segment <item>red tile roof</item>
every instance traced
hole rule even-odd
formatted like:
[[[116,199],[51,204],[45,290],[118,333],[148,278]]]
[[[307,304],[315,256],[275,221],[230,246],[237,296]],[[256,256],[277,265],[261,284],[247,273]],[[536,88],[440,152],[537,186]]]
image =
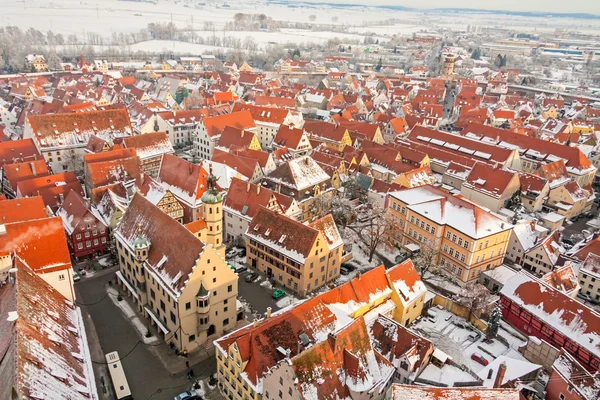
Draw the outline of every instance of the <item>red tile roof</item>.
[[[197,262],[199,255],[204,250],[204,245],[198,238],[182,225],[151,203],[140,194],[136,193],[130,203],[115,232],[118,240],[122,240],[130,247],[140,234],[139,229],[141,224],[141,233],[145,239],[149,241],[150,247],[147,261],[165,287],[172,289],[174,295],[178,296],[181,290],[186,284],[191,273]],[[167,258],[165,262],[161,264],[160,270],[157,266],[163,258]],[[179,275],[181,279],[172,280]]]
[[[273,144],[282,147],[287,147],[293,149],[297,149],[304,134],[304,130],[292,127],[285,125],[281,125],[274,139],[273,140]]]
[[[199,202],[207,187],[206,178],[209,174],[200,165],[194,164],[170,154],[165,154],[162,159],[159,175],[157,180],[173,193],[179,200],[183,201],[189,206],[195,207],[200,204]]]
[[[126,148],[130,148],[134,149],[136,154],[143,160],[149,158],[160,156],[163,154],[174,153],[173,147],[166,133],[164,132],[151,132],[124,138],[123,140],[123,144]]]
[[[479,191],[491,196],[498,198],[505,194],[506,190],[516,174],[478,162],[474,165],[466,179],[464,185],[474,190]]]
[[[228,149],[233,146],[246,147],[250,146],[252,140],[255,136],[254,132],[247,131],[230,126],[226,126],[223,130],[218,140],[218,146]]]
[[[310,134],[310,138],[323,139],[337,143],[340,143],[344,135],[348,128],[326,122],[319,121],[313,120],[306,120],[303,129]]]
[[[255,96],[255,104],[258,106],[267,106],[285,108],[296,108],[296,102],[294,98],[281,97],[267,96]]]
[[[244,181],[234,177],[231,181],[229,189],[223,205],[223,207],[233,210],[249,218],[253,218],[261,207],[265,207],[274,209],[278,212],[284,212],[277,202],[277,198],[272,190]]]
[[[27,221],[36,219],[45,218],[48,216],[46,212],[44,203],[42,198],[38,196],[35,197],[23,198],[8,200],[4,200],[0,201],[0,215],[1,223],[5,224],[9,223]]]
[[[40,147],[45,148],[86,144],[91,135],[114,136],[121,137],[133,134],[133,129],[130,123],[129,115],[126,109],[115,109],[117,110],[96,111],[61,114],[50,114],[29,116],[28,120],[33,132],[33,138],[39,143]]]
[[[0,255],[5,256],[14,252],[38,274],[43,274],[67,269],[71,268],[71,261],[64,229],[63,224],[60,217],[52,217],[5,224],[6,234],[0,235]]]
[[[84,162],[88,165],[98,162],[102,162],[113,161],[133,157],[137,156],[136,149],[127,149],[120,148],[104,152],[94,153],[88,153],[84,154]]]
[[[8,399],[14,396],[21,398],[85,400],[98,397],[81,312],[32,270],[26,261],[17,257],[12,264],[17,271],[15,284],[0,286],[0,333],[0,353],[3,357],[0,373],[0,398]],[[14,312],[16,316],[15,320],[8,317]],[[47,251],[52,252],[52,248],[44,246]]]
[[[400,384],[393,384],[391,388],[391,400],[412,400],[416,399],[441,400],[521,400],[521,396],[518,389],[498,389],[476,388],[445,388],[422,386],[412,386]]]
[[[0,161],[1,165],[4,165],[34,160],[43,158],[37,149],[32,139],[22,139],[20,140],[0,142]]]
[[[118,182],[128,182],[134,180],[138,180],[141,174],[140,161],[139,157],[135,156],[134,157],[130,157],[113,160],[96,162],[87,165],[88,175],[90,179],[89,183],[92,188],[109,185]],[[105,153],[99,153],[98,155],[107,154]]]
[[[213,154],[212,161],[226,165],[238,172],[246,178],[251,179],[255,177],[255,171],[260,167],[255,159],[241,156],[237,155],[217,149],[215,149]]]
[[[78,193],[72,190],[66,197],[63,203],[56,213],[56,215],[61,217],[66,231],[70,235],[74,233],[87,231],[90,225],[99,228],[97,229],[106,228],[103,222],[94,215],[88,208],[86,200]]]
[[[26,162],[15,164],[11,164],[4,166],[4,175],[12,188],[15,189],[18,182],[36,177],[49,175],[49,171],[47,167],[46,162],[42,159],[34,161]]]
[[[255,123],[252,114],[247,110],[234,112],[228,114],[218,115],[204,118],[203,123],[209,137],[221,135],[227,125],[228,126],[243,130],[255,128]]]
[[[34,178],[22,181],[17,184],[17,195],[20,197],[25,197],[42,196],[45,205],[54,209],[62,203],[61,198],[65,198],[72,189],[83,195],[83,189],[74,172],[66,172],[57,174]]]
[[[204,118],[208,117],[208,110],[204,108],[200,109],[186,110],[160,112],[156,114],[168,123],[173,126],[184,125],[192,124],[193,125],[200,123]]]

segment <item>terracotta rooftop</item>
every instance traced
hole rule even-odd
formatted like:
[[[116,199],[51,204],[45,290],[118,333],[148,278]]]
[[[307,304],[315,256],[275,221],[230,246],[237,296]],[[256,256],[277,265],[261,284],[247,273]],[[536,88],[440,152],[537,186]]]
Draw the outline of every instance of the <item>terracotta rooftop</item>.
[[[227,125],[228,126],[243,130],[255,128],[255,123],[252,114],[247,110],[234,112],[232,113],[214,116],[204,118],[203,123],[206,129],[208,136],[211,137],[221,135]]]
[[[112,150],[103,152],[95,153],[88,153],[84,154],[84,162],[89,165],[98,162],[102,162],[113,161],[133,157],[137,156],[136,149],[129,149],[120,148]]]
[[[141,173],[139,157],[134,156],[115,160],[96,162],[88,165],[87,168],[89,172],[90,184],[92,188],[109,185],[118,182],[127,182],[139,179]]]
[[[19,398],[44,399],[56,398],[78,400],[97,398],[98,394],[96,389],[93,369],[81,312],[33,271],[24,260],[16,256],[13,266],[17,269],[15,285],[7,284],[0,287],[0,333],[0,352],[3,356],[0,371],[0,398],[8,399],[14,396]],[[55,249],[47,248],[51,252]]]
[[[471,170],[464,182],[464,186],[468,187],[493,197],[499,198],[504,194],[516,174],[498,168],[494,168],[488,165],[481,163],[476,163]]]
[[[226,126],[223,130],[218,140],[218,146],[229,149],[232,146],[246,147],[250,146],[252,140],[255,136],[254,132],[247,131],[229,126]]]
[[[0,219],[3,224],[26,221],[48,217],[42,197],[37,196],[35,197],[21,198],[9,200],[4,200],[0,201]]]
[[[195,207],[200,204],[200,199],[207,188],[206,178],[209,173],[199,165],[191,163],[176,156],[169,154],[164,154],[162,160],[158,178],[157,180],[174,194],[179,200],[183,201],[189,206]]]
[[[156,274],[163,286],[170,289],[170,294],[178,297],[199,257],[204,248],[204,244],[186,228],[143,197],[142,195],[136,193],[131,201],[114,234],[130,248],[139,235],[139,231],[141,226],[141,235],[151,243],[147,262]]]
[[[117,109],[115,110],[97,111],[60,114],[50,114],[29,116],[28,120],[33,132],[33,139],[37,141],[42,148],[47,148],[71,146],[81,146],[86,145],[89,139],[93,134],[105,138],[109,138],[128,136],[134,134],[130,121],[129,115],[126,109]]]
[[[14,252],[38,274],[43,274],[67,269],[71,268],[71,261],[64,229],[60,216],[5,224],[6,234],[0,236],[0,255],[5,256]]]
[[[504,389],[470,388],[444,388],[421,386],[412,386],[400,384],[393,384],[391,388],[391,400],[459,400],[521,400],[521,396],[518,389]]]
[[[281,125],[274,139],[273,140],[273,144],[282,147],[287,147],[293,149],[297,149],[300,144],[302,138],[304,134],[304,130],[302,129],[286,126],[288,125]]]
[[[61,195],[63,199],[72,189],[83,195],[83,189],[79,181],[74,172],[67,172],[57,174],[34,178],[22,181],[17,183],[17,195],[21,197],[27,197],[40,196],[43,198],[45,205],[54,208],[61,204]]]
[[[28,161],[32,161],[43,158],[37,149],[32,139],[20,139],[22,140],[8,141],[0,141],[0,159],[1,165],[5,165],[10,164]]]
[[[160,156],[163,154],[174,153],[173,147],[166,133],[164,132],[152,132],[124,138],[123,143],[125,147],[135,149],[135,153],[143,160],[154,157]]]
[[[47,167],[45,160],[41,159],[33,161],[5,165],[3,168],[4,172],[4,177],[9,183],[12,188],[15,189],[18,182],[29,179],[42,176],[46,176],[50,173]]]
[[[61,217],[66,232],[70,235],[77,232],[83,232],[87,230],[90,225],[98,228],[98,230],[106,227],[101,220],[94,215],[88,208],[86,200],[78,193],[72,190],[65,198],[65,200],[56,213],[57,216]]]

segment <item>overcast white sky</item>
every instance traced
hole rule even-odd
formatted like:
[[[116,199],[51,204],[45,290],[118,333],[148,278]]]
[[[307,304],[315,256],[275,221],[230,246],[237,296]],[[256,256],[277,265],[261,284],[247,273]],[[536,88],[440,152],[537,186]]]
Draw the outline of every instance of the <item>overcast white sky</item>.
[[[567,1],[561,0],[497,0],[493,1],[487,0],[371,0],[366,2],[358,0],[323,0],[330,3],[354,3],[374,5],[399,5],[408,7],[423,8],[436,8],[440,7],[461,8],[496,9],[524,11],[544,11],[570,13],[581,12],[600,14],[600,0],[571,0]],[[319,0],[307,0],[310,1],[319,2]]]

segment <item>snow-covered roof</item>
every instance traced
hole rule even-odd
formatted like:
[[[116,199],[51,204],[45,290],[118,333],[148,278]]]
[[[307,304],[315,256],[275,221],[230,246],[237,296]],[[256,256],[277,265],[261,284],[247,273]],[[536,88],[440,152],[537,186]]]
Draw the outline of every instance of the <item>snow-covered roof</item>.
[[[562,292],[524,272],[520,271],[507,281],[499,293],[556,330],[569,339],[596,356],[600,356],[600,315],[591,309]]]
[[[501,386],[530,374],[535,371],[541,369],[542,365],[535,364],[527,361],[511,358],[503,355],[498,357],[488,365],[481,369],[477,374],[483,381],[483,386],[490,388],[493,388],[500,364],[506,364],[506,369],[505,374],[501,383]],[[488,373],[491,369],[492,373],[488,379]]]
[[[13,265],[16,272],[16,283],[0,286],[0,350],[3,357],[0,372],[0,398],[5,399],[13,398],[15,394],[18,398],[39,399],[98,399],[91,359],[81,310],[70,302],[34,272],[17,255]]]

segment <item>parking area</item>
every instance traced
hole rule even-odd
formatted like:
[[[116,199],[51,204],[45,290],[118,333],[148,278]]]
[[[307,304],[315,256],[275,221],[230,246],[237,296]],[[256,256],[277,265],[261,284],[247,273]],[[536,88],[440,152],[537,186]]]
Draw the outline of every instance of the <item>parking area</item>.
[[[435,307],[431,308],[435,313],[434,319],[426,315],[414,322],[410,327],[434,343],[435,346],[451,357],[455,363],[466,366],[472,371],[477,373],[485,367],[470,357],[476,353],[481,355],[490,363],[496,358],[503,355],[511,358],[524,359],[517,350],[521,346],[525,344],[524,338],[517,336],[502,325],[499,329],[498,334],[503,340],[496,339],[489,343],[485,341],[485,334],[471,325],[463,318],[457,316],[442,308]]]

